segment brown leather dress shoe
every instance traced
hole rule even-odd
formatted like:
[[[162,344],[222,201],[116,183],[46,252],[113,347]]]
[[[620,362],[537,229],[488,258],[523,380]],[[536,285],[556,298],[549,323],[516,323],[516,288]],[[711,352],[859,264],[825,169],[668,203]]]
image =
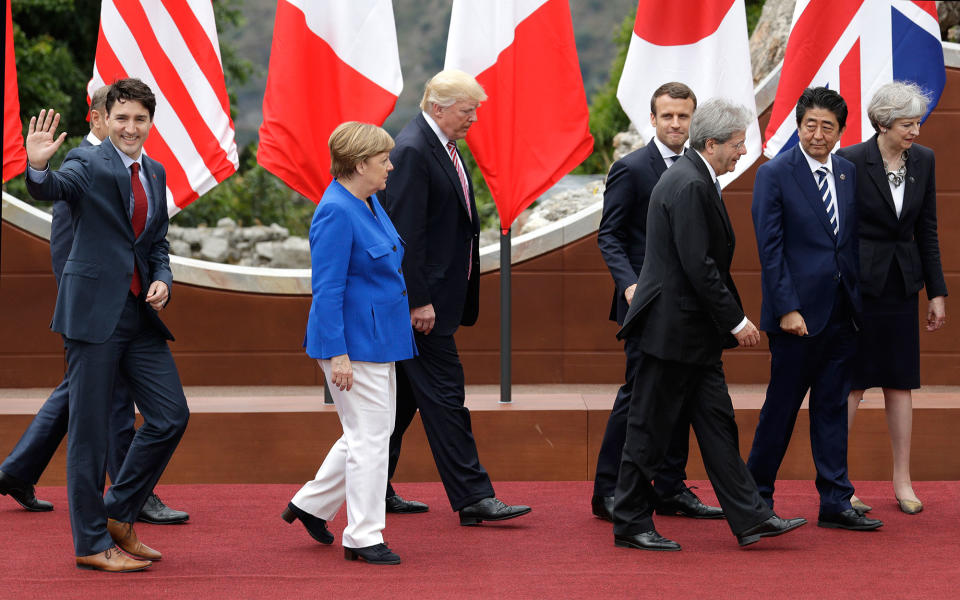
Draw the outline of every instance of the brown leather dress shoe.
[[[135,558],[153,561],[159,560],[163,557],[161,553],[147,546],[141,542],[133,528],[133,524],[121,522],[108,517],[107,526],[108,531],[112,538],[122,550]]]
[[[118,573],[134,572],[143,570],[151,566],[152,562],[137,560],[128,556],[122,552],[116,546],[96,554],[76,557],[76,568]]]

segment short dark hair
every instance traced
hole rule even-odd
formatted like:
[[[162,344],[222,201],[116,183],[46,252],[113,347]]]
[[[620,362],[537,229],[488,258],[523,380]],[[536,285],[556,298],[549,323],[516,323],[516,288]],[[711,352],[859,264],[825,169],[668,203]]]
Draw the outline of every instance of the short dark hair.
[[[803,118],[808,110],[815,108],[821,108],[832,112],[837,119],[840,130],[844,128],[848,113],[847,104],[841,95],[835,91],[824,87],[806,88],[796,103],[796,120],[799,128],[802,124]]]
[[[153,120],[156,104],[156,97],[148,86],[139,79],[135,78],[128,78],[115,81],[111,86],[107,94],[105,105],[108,116],[113,106],[118,100],[129,101],[136,101],[142,104],[148,111],[151,121]]]
[[[669,82],[662,85],[655,90],[650,101],[650,106],[651,114],[656,114],[655,102],[660,96],[667,95],[671,98],[678,99],[691,99],[693,102],[693,108],[696,109],[697,103],[697,99],[693,91],[685,84],[678,82]]]

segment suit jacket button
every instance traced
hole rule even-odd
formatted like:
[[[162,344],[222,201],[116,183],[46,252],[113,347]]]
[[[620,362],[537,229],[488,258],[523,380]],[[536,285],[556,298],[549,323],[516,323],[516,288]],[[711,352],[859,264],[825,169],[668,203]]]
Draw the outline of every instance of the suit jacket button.
[[[392,252],[393,251],[395,252],[397,249],[398,248],[394,245],[392,248]]]
[[[402,274],[402,268],[398,268],[398,273],[401,274]]]
[[[403,290],[402,292],[402,296],[406,296],[406,290]]]

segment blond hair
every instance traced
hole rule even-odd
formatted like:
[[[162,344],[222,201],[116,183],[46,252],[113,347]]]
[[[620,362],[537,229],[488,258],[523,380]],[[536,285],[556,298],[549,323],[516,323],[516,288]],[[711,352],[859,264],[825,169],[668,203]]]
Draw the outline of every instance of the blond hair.
[[[357,165],[367,159],[378,154],[390,151],[395,145],[391,136],[382,128],[372,124],[353,121],[341,123],[331,134],[328,142],[331,158],[330,173],[336,178],[348,178],[355,174]]]
[[[480,84],[470,75],[462,71],[454,69],[447,69],[438,73],[427,82],[420,106],[422,110],[429,113],[431,105],[435,104],[444,108],[448,107],[459,101],[472,101],[481,102],[486,100],[487,96]]]

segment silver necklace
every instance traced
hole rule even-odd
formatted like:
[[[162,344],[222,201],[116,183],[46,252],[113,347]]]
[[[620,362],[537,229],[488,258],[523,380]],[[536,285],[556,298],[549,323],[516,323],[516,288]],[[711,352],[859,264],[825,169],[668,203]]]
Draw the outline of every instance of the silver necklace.
[[[895,188],[898,188],[903,182],[905,178],[906,166],[908,155],[908,151],[904,150],[901,155],[901,166],[895,171],[890,171],[886,161],[882,160],[884,170],[888,180]]]

